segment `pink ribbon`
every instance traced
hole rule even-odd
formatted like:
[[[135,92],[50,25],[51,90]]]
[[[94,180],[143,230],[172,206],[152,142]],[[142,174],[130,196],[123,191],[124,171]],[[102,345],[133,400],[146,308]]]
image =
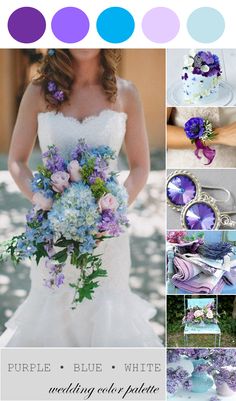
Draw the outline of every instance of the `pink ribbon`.
[[[200,139],[196,139],[195,141],[196,149],[194,152],[194,153],[198,159],[201,159],[202,157],[201,153],[205,156],[208,161],[209,162],[204,164],[206,165],[210,165],[215,157],[216,151],[208,146],[207,145],[206,147]]]

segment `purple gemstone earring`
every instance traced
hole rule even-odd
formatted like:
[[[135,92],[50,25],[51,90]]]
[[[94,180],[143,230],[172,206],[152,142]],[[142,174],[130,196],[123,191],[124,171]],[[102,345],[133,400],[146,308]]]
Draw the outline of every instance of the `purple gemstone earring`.
[[[220,212],[217,203],[227,203],[231,198],[231,192],[222,187],[201,186],[199,180],[192,174],[187,171],[179,170],[170,174],[167,179],[167,204],[173,209],[181,212],[181,223],[183,228],[191,230],[213,230],[219,228],[220,226],[224,227],[236,227],[236,223],[230,218],[230,214],[236,214],[236,212]],[[218,190],[225,192],[227,194],[227,198],[223,200],[217,200],[205,192],[202,192],[202,188]]]
[[[225,212],[221,212],[218,207],[214,198],[205,193],[201,193],[200,196],[189,203],[182,209],[181,214],[181,223],[183,228],[190,230],[215,230],[221,228],[236,228],[236,222],[231,219],[230,215],[236,215],[236,211]]]

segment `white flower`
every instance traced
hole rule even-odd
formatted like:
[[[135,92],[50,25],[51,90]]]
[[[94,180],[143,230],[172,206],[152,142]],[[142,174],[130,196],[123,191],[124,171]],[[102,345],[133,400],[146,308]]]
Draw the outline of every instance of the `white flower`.
[[[205,313],[201,310],[196,310],[194,313],[195,318],[202,317],[204,314]]]
[[[201,66],[201,71],[204,72],[208,72],[210,70],[209,66],[205,65]]]
[[[206,315],[208,319],[212,319],[214,317],[213,313],[211,309],[209,309]]]

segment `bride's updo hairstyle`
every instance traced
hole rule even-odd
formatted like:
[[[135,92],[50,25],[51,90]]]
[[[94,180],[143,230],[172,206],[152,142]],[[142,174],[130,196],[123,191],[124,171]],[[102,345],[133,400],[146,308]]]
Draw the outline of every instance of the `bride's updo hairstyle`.
[[[41,85],[44,95],[45,100],[49,108],[55,109],[59,109],[62,103],[69,100],[74,80],[74,73],[72,63],[72,56],[68,49],[50,49],[44,58],[39,69],[39,74],[38,78],[34,80],[35,84]],[[116,78],[118,66],[121,57],[121,53],[120,49],[101,49],[100,55],[102,70],[101,83],[108,100],[113,103],[116,101],[117,93],[117,85]]]

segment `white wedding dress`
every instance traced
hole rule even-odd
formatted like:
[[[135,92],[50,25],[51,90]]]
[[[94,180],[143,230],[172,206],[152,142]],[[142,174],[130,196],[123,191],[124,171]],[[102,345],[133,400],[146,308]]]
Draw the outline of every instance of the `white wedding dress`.
[[[236,147],[223,145],[212,145],[209,141],[208,145],[216,150],[216,154],[214,160],[210,165],[206,165],[206,160],[203,156],[202,160],[197,159],[194,153],[194,149],[168,149],[167,158],[167,167],[170,169],[176,168],[180,169],[197,168],[236,168]],[[231,124],[236,122],[236,109],[231,107],[220,108],[216,107],[176,107],[172,113],[172,124],[179,127],[183,127],[188,120],[193,117],[202,117],[210,120],[215,128]]]
[[[108,277],[100,280],[100,286],[95,292],[93,300],[84,300],[75,311],[71,309],[74,292],[68,285],[72,282],[76,282],[78,271],[68,263],[64,269],[66,280],[64,285],[58,289],[51,290],[43,285],[43,278],[48,276],[43,260],[38,267],[32,262],[31,275],[32,286],[28,297],[6,324],[7,329],[0,338],[0,346],[17,347],[158,347],[163,345],[148,321],[156,314],[156,310],[147,302],[131,292],[129,285],[130,255],[129,238],[128,233],[124,233],[118,238],[108,239],[99,245],[97,252],[102,255],[103,265],[108,271]],[[102,111],[99,115],[86,118],[81,122],[74,118],[65,116],[61,113],[47,112],[38,114],[38,136],[42,152],[46,151],[48,146],[54,144],[62,151],[65,157],[76,145],[79,138],[84,138],[91,146],[108,145],[119,154],[125,135],[127,114],[107,109]],[[114,161],[113,169],[117,169],[117,162]]]

